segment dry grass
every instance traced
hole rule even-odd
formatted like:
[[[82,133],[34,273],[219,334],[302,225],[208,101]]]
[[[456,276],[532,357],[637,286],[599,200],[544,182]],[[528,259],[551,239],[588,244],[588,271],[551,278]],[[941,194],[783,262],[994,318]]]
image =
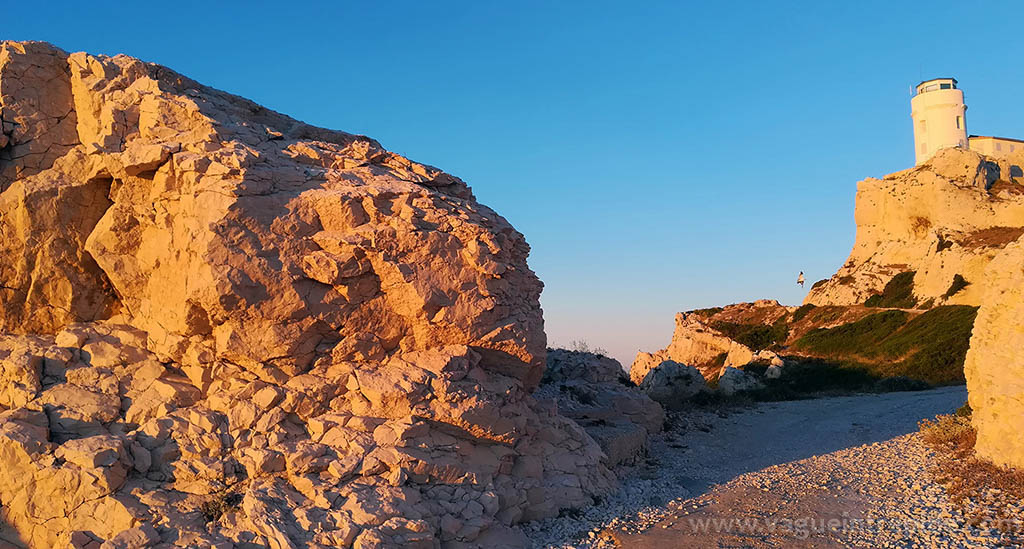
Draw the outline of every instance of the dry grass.
[[[243,496],[237,493],[215,493],[206,501],[201,504],[200,510],[207,522],[213,522],[217,521],[225,514],[236,510],[242,502]]]
[[[922,420],[919,424],[919,430],[925,443],[937,451],[960,458],[969,455],[973,455],[976,436],[969,417],[950,415],[941,415],[932,420]]]
[[[976,434],[968,416],[940,415],[934,420],[922,420],[919,425],[923,441],[937,453],[937,462],[932,472],[936,481],[944,485],[951,501],[966,512],[972,525],[976,526],[986,523],[1007,531],[1015,528],[1019,531],[1020,519],[1007,510],[1006,502],[1024,500],[1024,471],[1001,467],[975,456]],[[967,502],[980,503],[977,511],[967,511]]]
[[[915,232],[918,236],[922,236],[927,234],[932,225],[931,221],[927,218],[921,217],[914,217],[912,227]]]
[[[971,249],[990,247],[1002,247],[1010,243],[1015,241],[1024,234],[1024,227],[992,227],[974,232],[966,236],[959,242],[961,246]]]

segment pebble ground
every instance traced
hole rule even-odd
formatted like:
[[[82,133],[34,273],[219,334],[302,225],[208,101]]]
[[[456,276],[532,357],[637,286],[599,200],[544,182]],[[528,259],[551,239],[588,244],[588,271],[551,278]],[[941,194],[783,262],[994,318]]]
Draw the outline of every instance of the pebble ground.
[[[929,473],[936,457],[921,443],[915,429],[918,420],[954,410],[966,397],[961,387],[916,393],[896,393],[765,404],[727,414],[698,409],[675,415],[671,430],[653,438],[648,459],[626,472],[620,490],[583,512],[529,524],[525,529],[535,547],[628,548],[704,547],[723,548],[857,547],[870,548],[961,548],[1024,547],[1021,522],[1012,520],[999,524],[979,523],[974,517],[983,510],[1000,504],[1018,519],[1024,518],[1021,502],[1001,502],[998,492],[957,506]]]

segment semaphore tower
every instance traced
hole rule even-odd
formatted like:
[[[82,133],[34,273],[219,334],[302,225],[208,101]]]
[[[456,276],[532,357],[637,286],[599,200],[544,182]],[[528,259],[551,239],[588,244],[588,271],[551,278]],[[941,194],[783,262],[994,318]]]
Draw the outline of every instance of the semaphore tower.
[[[957,80],[953,78],[938,78],[919,83],[916,87],[916,92],[911,101],[915,148],[915,164],[920,164],[933,156],[939,149],[951,147],[969,148],[965,115],[967,108],[964,102],[963,92],[957,86]]]

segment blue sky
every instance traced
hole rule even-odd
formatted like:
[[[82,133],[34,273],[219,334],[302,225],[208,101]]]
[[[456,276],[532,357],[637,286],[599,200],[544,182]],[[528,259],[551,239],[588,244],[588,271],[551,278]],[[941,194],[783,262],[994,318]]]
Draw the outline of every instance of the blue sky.
[[[955,75],[966,92],[969,133],[1024,137],[1024,71],[1020,71],[1024,3],[1017,1],[945,2],[818,2],[322,2],[187,2],[163,3],[47,2],[44,10],[24,1],[3,6],[0,38],[48,40],[69,51],[129,55],[166,65],[209,85],[238,94],[310,123],[373,136],[392,150],[460,176],[472,185],[478,198],[507,217],[533,245],[530,264],[547,286],[542,298],[550,343],[563,345],[578,338],[608,350],[628,366],[638,349],[652,350],[668,344],[676,311],[763,298],[798,305],[804,293],[793,283],[799,270],[812,282],[829,276],[846,258],[854,239],[853,202],[857,180],[911,167],[913,160],[909,88],[921,79]]]

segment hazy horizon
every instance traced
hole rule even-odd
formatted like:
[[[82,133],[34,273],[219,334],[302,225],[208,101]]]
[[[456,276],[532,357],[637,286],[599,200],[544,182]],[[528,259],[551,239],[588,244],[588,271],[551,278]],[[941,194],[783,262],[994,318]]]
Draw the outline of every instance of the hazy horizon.
[[[939,76],[956,76],[966,96],[969,133],[1024,138],[1024,106],[1016,98],[1024,76],[1006,63],[1024,49],[1015,39],[1024,5],[994,1],[977,10],[950,1],[898,6],[871,0],[855,4],[816,3],[687,5],[661,3],[636,7],[615,3],[519,3],[515,9],[466,2],[431,5],[409,2],[285,11],[270,3],[143,5],[49,3],[45,16],[25,3],[5,7],[5,39],[49,41],[69,51],[129,55],[165,65],[205,84],[242,96],[309,123],[371,136],[395,152],[438,167],[469,182],[478,198],[508,219],[532,244],[530,264],[547,286],[542,297],[550,346],[584,340],[629,365],[638,349],[655,350],[668,344],[676,311],[766,298],[797,306],[807,291],[795,285],[797,273],[804,270],[808,284],[831,275],[844,262],[854,241],[853,205],[856,182],[913,166],[910,90],[918,81]]]

